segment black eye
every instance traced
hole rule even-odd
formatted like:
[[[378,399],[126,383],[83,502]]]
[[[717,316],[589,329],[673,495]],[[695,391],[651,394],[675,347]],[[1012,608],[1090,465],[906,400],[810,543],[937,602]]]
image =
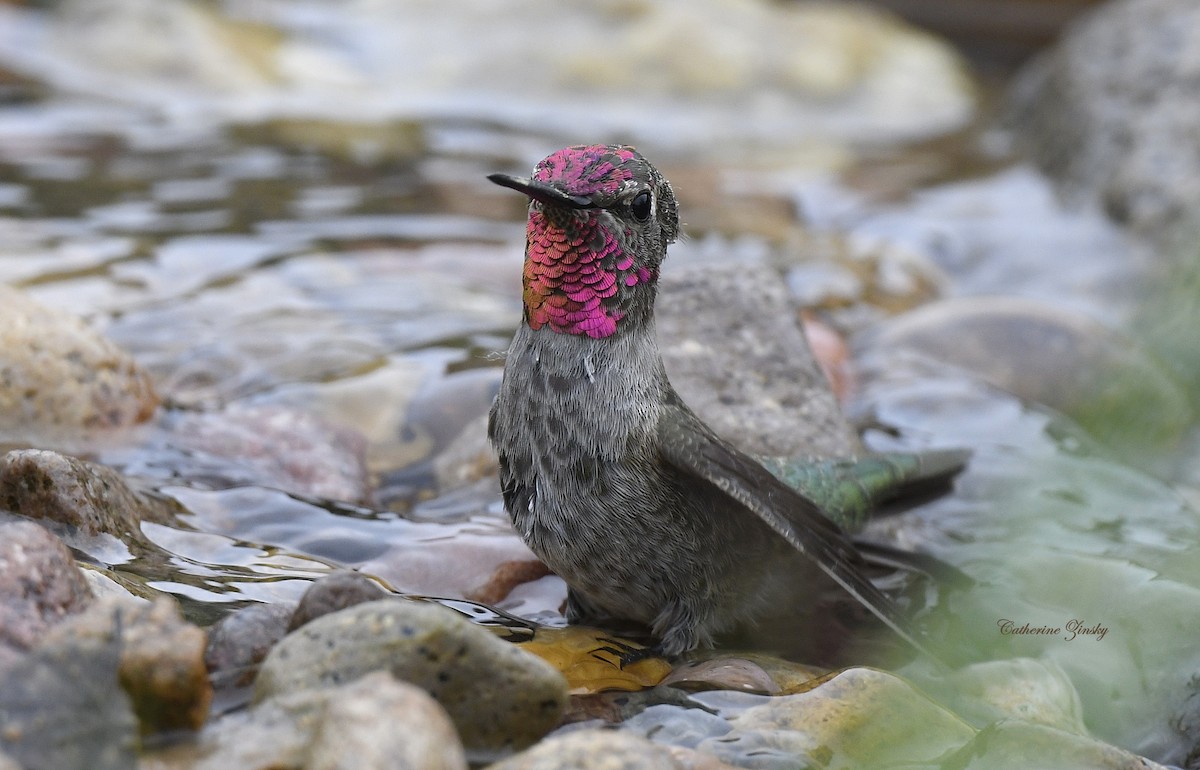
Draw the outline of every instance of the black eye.
[[[637,221],[645,221],[650,217],[651,211],[651,194],[647,191],[640,191],[633,199],[630,206],[631,213]]]

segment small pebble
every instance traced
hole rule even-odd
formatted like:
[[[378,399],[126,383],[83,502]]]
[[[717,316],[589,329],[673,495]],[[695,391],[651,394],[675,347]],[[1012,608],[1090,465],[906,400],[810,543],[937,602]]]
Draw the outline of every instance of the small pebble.
[[[258,666],[273,646],[287,634],[295,606],[288,604],[260,604],[245,607],[224,617],[210,628],[205,653],[205,663],[216,688],[241,687],[251,685],[258,671]]]
[[[323,577],[314,582],[303,595],[291,618],[287,630],[292,631],[323,615],[365,602],[383,598],[387,595],[380,586],[360,573],[351,571],[338,571]]]

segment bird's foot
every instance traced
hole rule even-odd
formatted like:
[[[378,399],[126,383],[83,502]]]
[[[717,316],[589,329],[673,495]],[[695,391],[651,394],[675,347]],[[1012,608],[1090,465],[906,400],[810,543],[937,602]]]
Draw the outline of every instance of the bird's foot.
[[[593,656],[600,657],[597,653],[604,652],[616,657],[618,666],[622,670],[644,660],[665,657],[660,645],[657,644],[649,647],[632,645],[618,639],[606,638],[598,638],[606,645],[592,651]]]

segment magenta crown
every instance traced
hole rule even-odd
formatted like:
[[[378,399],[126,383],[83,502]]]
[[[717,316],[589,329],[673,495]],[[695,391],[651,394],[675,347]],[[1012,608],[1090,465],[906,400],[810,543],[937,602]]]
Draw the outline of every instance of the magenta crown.
[[[535,181],[551,184],[571,196],[614,198],[624,183],[635,178],[632,169],[627,167],[641,160],[635,149],[628,146],[600,145],[566,147],[550,155],[537,164],[532,177]]]

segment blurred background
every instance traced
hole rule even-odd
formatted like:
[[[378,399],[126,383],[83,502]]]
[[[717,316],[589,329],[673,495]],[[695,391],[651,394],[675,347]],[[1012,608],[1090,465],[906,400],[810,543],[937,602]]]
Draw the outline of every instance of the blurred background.
[[[665,270],[715,263],[767,267],[785,288],[841,403],[871,449],[970,446],[976,457],[951,496],[885,524],[895,541],[933,551],[981,581],[945,620],[948,635],[980,659],[1026,655],[1059,665],[1080,695],[1088,728],[1103,739],[1181,765],[1196,744],[1194,627],[1200,619],[1197,404],[1200,187],[1200,8],[1191,0],[887,0],[872,3],[751,0],[597,0],[593,2],[462,0],[9,0],[0,4],[0,334],[8,373],[0,384],[0,445],[64,450],[111,466],[170,506],[172,514],[123,545],[65,533],[75,551],[127,590],[169,592],[203,625],[246,603],[294,600],[315,576],[354,566],[397,591],[481,600],[522,616],[557,622],[563,584],[535,569],[500,574],[499,565],[533,562],[503,518],[482,426],[519,313],[524,201],[484,180],[488,172],[523,173],[564,144],[633,143],[674,183],[685,225]],[[1114,629],[1104,642],[1000,637],[996,620],[1103,622]],[[56,348],[67,331],[87,340]]]

